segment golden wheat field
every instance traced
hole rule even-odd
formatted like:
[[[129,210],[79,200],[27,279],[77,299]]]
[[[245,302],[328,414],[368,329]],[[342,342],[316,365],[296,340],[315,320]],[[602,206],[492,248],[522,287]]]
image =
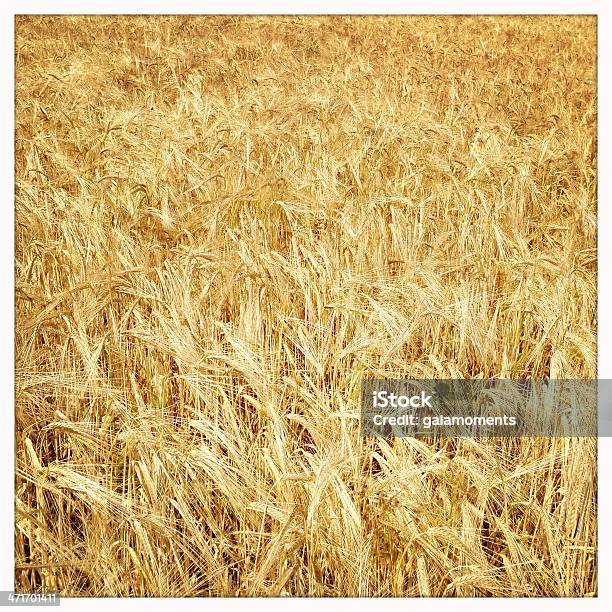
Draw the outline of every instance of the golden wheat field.
[[[23,16],[16,19],[16,589],[86,596],[592,596],[597,594],[596,440],[589,438],[361,438],[359,431],[359,389],[363,378],[596,378],[596,17],[117,17]]]

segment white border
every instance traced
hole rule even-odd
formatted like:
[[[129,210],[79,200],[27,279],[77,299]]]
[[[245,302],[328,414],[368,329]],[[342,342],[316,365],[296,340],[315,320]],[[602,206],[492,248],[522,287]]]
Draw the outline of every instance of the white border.
[[[457,1],[443,0],[408,2],[397,0],[384,0],[368,3],[361,0],[297,0],[290,4],[276,0],[265,2],[249,0],[228,0],[221,2],[199,2],[192,0],[177,0],[173,2],[154,2],[105,0],[91,0],[85,3],[77,0],[50,1],[38,0],[25,0],[21,2],[10,0],[2,9],[7,15],[18,14],[99,14],[103,13],[116,14],[298,14],[470,14],[564,14],[570,13],[583,14],[599,14],[603,12],[602,3],[594,0],[577,1],[573,0],[500,0],[493,3],[480,0]],[[6,6],[11,7],[11,11],[6,11]]]
[[[14,540],[14,405],[14,242],[14,58],[14,18],[1,9],[3,14],[0,23],[0,47],[5,68],[2,72],[0,127],[2,136],[0,144],[0,169],[2,196],[0,211],[0,278],[2,282],[0,305],[0,324],[5,340],[0,355],[0,420],[0,451],[1,455],[0,472],[0,553],[0,591],[13,586]]]
[[[607,109],[612,108],[611,76],[606,63],[612,56],[612,11],[608,2],[564,0],[499,0],[494,3],[479,1],[454,2],[445,0],[426,2],[381,1],[370,5],[358,0],[326,1],[315,0],[294,2],[290,6],[281,2],[249,2],[230,0],[218,3],[202,3],[178,0],[172,3],[107,0],[49,2],[30,0],[18,2],[11,0],[1,6],[0,35],[3,71],[0,122],[2,133],[0,168],[2,199],[0,230],[0,276],[3,286],[0,302],[1,329],[5,330],[5,347],[0,353],[1,398],[0,419],[0,492],[0,590],[11,590],[13,585],[14,399],[14,311],[13,307],[14,283],[14,98],[14,14],[61,13],[96,14],[102,13],[119,14],[349,14],[598,14],[598,79],[599,85],[598,144],[599,153],[598,224],[599,230],[598,259],[599,290],[598,377],[612,379],[612,321],[608,314],[612,309],[612,212],[608,204],[612,192],[609,170],[612,166],[611,139],[612,124]],[[612,486],[607,468],[612,461],[612,438],[599,439],[599,597],[595,599],[524,599],[519,602],[509,599],[460,600],[456,599],[407,600],[403,599],[372,600],[368,599],[252,599],[176,600],[78,599],[62,600],[61,608],[79,610],[83,608],[99,609],[109,606],[120,609],[144,606],[153,610],[166,610],[173,607],[187,609],[200,608],[204,605],[212,610],[247,607],[280,610],[291,607],[297,610],[308,610],[314,605],[321,609],[366,609],[376,605],[404,611],[407,606],[425,609],[455,609],[466,606],[476,609],[514,610],[517,604],[528,608],[535,606],[540,610],[561,610],[576,606],[596,608],[612,603],[612,530],[606,520],[612,509]]]
[[[599,13],[598,22],[598,379],[612,379],[612,320],[609,316],[612,312],[612,270],[609,264],[612,260],[612,211],[608,205],[612,191],[610,173],[605,170],[612,165],[612,153],[610,149],[612,141],[612,123],[610,119],[610,113],[603,110],[612,108],[612,84],[610,72],[606,59],[612,57],[612,46],[610,39],[612,32],[612,12],[607,2],[606,8]],[[609,476],[608,468],[612,463],[612,438],[599,438],[598,449],[598,539],[599,561],[598,566],[600,599],[609,603],[612,599],[612,587],[609,579],[612,575],[612,529],[606,518],[612,509],[612,486]]]

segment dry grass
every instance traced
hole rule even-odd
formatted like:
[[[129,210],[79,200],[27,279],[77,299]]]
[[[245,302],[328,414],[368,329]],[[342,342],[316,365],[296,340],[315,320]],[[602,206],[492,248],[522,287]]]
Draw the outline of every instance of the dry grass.
[[[594,439],[364,440],[358,436],[358,394],[362,377],[592,377],[596,376],[595,25],[594,18],[175,18],[25,17],[17,19],[16,275],[17,427],[16,585],[19,590],[57,589],[65,594],[109,595],[593,595],[596,590],[596,447]]]

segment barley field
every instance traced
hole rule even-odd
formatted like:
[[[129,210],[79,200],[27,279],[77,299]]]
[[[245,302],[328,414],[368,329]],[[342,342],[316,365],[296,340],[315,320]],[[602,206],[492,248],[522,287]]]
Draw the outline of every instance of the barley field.
[[[213,17],[21,16],[16,19],[16,478],[15,589],[79,596],[596,596],[596,441],[591,438],[361,438],[359,431],[359,391],[364,377],[449,378],[596,378],[596,17]]]

